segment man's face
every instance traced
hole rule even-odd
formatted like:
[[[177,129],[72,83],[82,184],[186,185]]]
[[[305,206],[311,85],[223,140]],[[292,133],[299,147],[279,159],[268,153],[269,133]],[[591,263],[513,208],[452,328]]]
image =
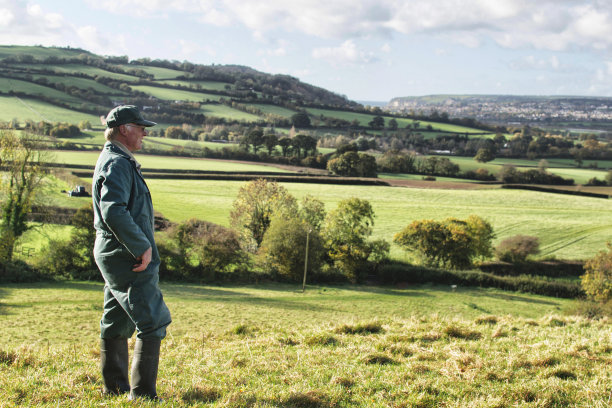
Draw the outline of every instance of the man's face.
[[[123,138],[122,143],[132,152],[142,149],[142,143],[143,139],[148,133],[147,128],[143,126],[134,124],[126,124],[124,125],[120,125],[124,128],[122,132]]]

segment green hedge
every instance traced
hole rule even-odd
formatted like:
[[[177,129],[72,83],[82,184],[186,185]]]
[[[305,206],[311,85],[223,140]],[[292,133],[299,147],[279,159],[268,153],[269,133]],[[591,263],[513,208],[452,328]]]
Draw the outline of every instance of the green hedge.
[[[380,283],[395,284],[400,282],[417,284],[430,283],[466,286],[489,287],[512,291],[516,291],[565,298],[578,298],[584,296],[584,292],[578,283],[557,281],[541,277],[524,275],[516,276],[500,276],[475,270],[467,271],[452,271],[428,268],[404,264],[394,263],[380,267],[377,276]]]

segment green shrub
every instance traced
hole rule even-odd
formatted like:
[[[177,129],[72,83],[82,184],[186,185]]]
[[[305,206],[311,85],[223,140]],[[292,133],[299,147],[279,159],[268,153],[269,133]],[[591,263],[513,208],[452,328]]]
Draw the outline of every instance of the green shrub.
[[[23,261],[18,260],[6,261],[0,260],[0,283],[16,283],[33,282],[50,279],[38,270],[33,268]]]
[[[465,269],[472,265],[473,260],[478,257],[488,257],[491,253],[491,242],[494,237],[492,226],[488,222],[477,216],[471,215],[465,220],[450,218],[442,221],[428,220],[418,220],[411,223],[394,236],[393,240],[403,248],[417,252],[427,266],[444,267],[455,269]]]
[[[528,256],[537,254],[540,252],[539,247],[539,240],[537,237],[522,235],[517,235],[503,240],[496,248],[495,252],[498,259],[505,262],[517,263],[524,262]]]
[[[612,299],[612,243],[608,243],[608,252],[601,251],[593,258],[587,261],[585,265],[585,269],[586,273],[581,277],[582,285],[584,290],[591,299],[600,302],[606,302]]]

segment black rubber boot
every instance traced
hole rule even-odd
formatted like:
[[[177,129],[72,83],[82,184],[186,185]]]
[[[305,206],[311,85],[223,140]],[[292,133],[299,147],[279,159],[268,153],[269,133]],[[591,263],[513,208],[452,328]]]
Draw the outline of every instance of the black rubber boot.
[[[128,340],[123,337],[118,339],[101,339],[100,346],[101,368],[104,384],[103,394],[108,395],[118,395],[126,393],[130,391],[130,387],[128,375],[129,360],[128,353]]]
[[[131,374],[132,385],[129,397],[130,400],[141,397],[155,400],[159,400],[156,391],[156,383],[158,371],[159,357],[161,339],[136,339],[132,363]]]

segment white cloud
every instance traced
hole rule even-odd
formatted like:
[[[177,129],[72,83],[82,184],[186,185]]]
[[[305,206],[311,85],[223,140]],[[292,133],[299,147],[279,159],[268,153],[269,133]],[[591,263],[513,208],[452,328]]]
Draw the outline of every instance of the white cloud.
[[[37,44],[47,46],[68,46],[83,48],[100,53],[116,53],[126,50],[120,45],[124,43],[122,35],[113,35],[112,49],[109,48],[111,44],[108,40],[107,34],[100,33],[98,29],[91,25],[79,25],[66,20],[61,14],[47,11],[38,4],[26,4],[18,0],[0,0],[0,37],[4,44],[27,45]]]
[[[313,58],[317,59],[321,59],[326,61],[333,65],[349,65],[370,63],[376,60],[373,53],[364,51],[359,49],[353,40],[347,40],[337,47],[325,47],[314,49],[312,53]]]
[[[533,55],[530,55],[511,62],[509,67],[514,70],[539,70],[558,71],[564,68],[563,67],[559,60],[557,56],[554,55],[548,58],[537,57]]]
[[[279,29],[320,37],[345,40],[365,37],[420,33],[445,36],[464,46],[477,47],[486,39],[491,39],[503,47],[515,48],[524,47],[534,47],[539,49],[564,50],[574,48],[612,49],[612,8],[609,0],[591,0],[587,2],[548,0],[533,1],[527,0],[414,0],[407,2],[392,0],[296,0],[289,2],[285,0],[160,0],[86,0],[93,6],[117,13],[123,13],[128,10],[137,15],[169,16],[174,13],[184,14],[168,18],[187,18],[192,15],[196,21],[221,26],[240,24],[263,35]]]

